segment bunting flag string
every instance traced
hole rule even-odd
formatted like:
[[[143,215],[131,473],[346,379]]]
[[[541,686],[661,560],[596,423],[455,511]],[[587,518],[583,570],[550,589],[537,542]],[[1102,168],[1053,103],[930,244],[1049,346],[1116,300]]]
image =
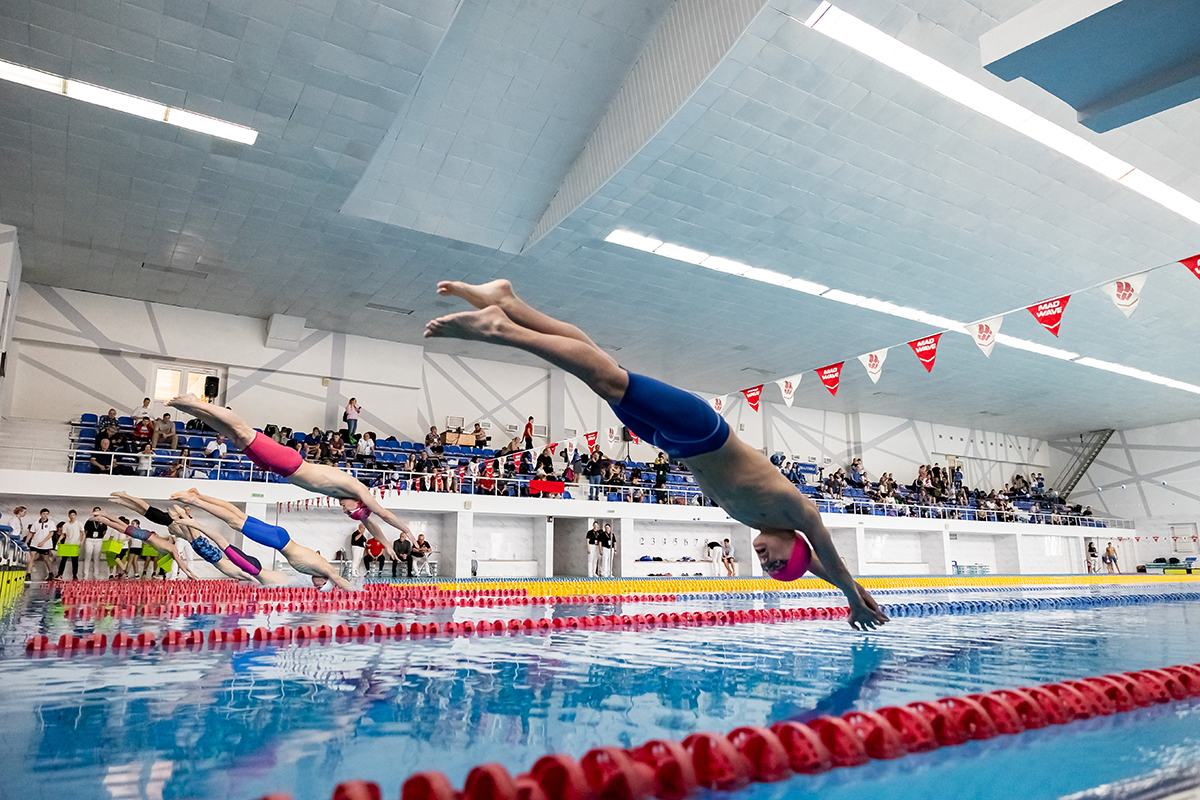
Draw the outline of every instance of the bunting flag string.
[[[909,346],[917,356],[927,372],[932,372],[936,358],[936,351],[942,332],[937,334],[908,342]]]
[[[775,382],[780,388],[784,400],[788,408],[792,406],[795,394],[800,383],[803,372],[797,374],[776,380]]]
[[[815,370],[819,378],[823,384],[831,394],[836,397],[840,381],[840,373],[844,362],[838,362]]]
[[[885,348],[859,356],[858,358],[865,368],[873,383],[877,383],[881,374],[884,361],[890,348]]]
[[[1054,336],[1058,338],[1062,317],[1071,295],[1067,295],[1058,298],[1052,299],[1027,307],[1031,314]]]
[[[764,385],[760,385],[741,390],[741,392],[750,406],[754,411],[758,412],[762,390]]]
[[[1108,283],[1101,287],[1104,291],[1128,319],[1136,309],[1140,299],[1140,294],[1149,273],[1142,273]]]

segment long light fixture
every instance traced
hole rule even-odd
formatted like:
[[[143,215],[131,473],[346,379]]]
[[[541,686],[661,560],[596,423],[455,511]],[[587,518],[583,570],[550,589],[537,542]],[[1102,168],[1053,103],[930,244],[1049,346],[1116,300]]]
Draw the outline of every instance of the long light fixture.
[[[936,329],[968,335],[967,324],[917,309],[897,305],[887,301],[855,294],[824,286],[769,270],[761,269],[624,230],[613,230],[604,241],[699,265],[712,270],[802,291],[829,300],[921,323]],[[1082,356],[1077,353],[1000,333],[995,335],[997,344],[1039,355],[1106,371],[1176,389],[1200,394],[1200,386],[1160,376],[1131,367]],[[679,253],[687,254],[686,258],[675,257]]]
[[[146,99],[33,69],[5,61],[0,61],[0,79],[100,106],[143,118],[160,122],[249,145],[254,145],[258,134],[254,129],[177,108],[171,107]]]
[[[835,6],[825,0],[805,21],[789,17],[895,70],[952,100],[1018,132],[1145,197],[1192,222],[1200,223],[1200,202],[1125,162],[1078,135],[1046,119]]]

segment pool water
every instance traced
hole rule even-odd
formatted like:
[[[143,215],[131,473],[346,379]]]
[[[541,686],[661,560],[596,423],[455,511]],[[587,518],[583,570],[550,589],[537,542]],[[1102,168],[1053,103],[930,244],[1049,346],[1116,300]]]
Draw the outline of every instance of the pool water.
[[[1200,602],[1171,602],[1099,608],[1018,611],[896,619],[879,632],[853,632],[840,620],[623,631],[560,630],[552,633],[191,651],[27,657],[23,647],[30,635],[175,629],[499,618],[530,616],[531,607],[324,614],[279,613],[252,618],[68,621],[51,594],[35,588],[13,609],[0,632],[0,747],[6,767],[3,794],[32,798],[252,798],[282,790],[301,800],[325,800],[341,780],[376,781],[389,799],[414,772],[440,769],[459,787],[471,767],[494,760],[516,775],[549,751],[581,756],[591,748],[715,731],[988,690],[1200,661]],[[1200,701],[1184,701],[1077,723],[746,789],[746,798],[925,798],[939,794],[984,798],[1050,798],[1200,759]],[[830,598],[758,598],[561,607],[544,612],[558,616],[830,604]],[[1036,595],[1191,591],[1189,584],[1038,591]],[[982,596],[949,593],[884,596],[883,603]],[[1023,594],[1001,591],[982,595],[1001,598]]]

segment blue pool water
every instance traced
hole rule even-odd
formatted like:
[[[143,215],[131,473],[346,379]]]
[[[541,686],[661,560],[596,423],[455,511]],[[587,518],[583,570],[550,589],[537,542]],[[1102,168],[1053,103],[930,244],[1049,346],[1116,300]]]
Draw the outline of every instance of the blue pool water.
[[[600,745],[634,746],[650,738],[682,738],[695,731],[727,732],[734,727],[1107,673],[1200,661],[1200,602],[1171,602],[1102,608],[1024,611],[898,619],[877,633],[856,633],[839,620],[632,631],[561,631],[550,634],[191,651],[26,658],[22,647],[30,635],[167,629],[469,619],[831,604],[829,599],[699,599],[670,604],[437,610],[402,613],[274,614],[269,617],[67,622],[53,598],[36,589],[9,616],[0,635],[0,748],[6,768],[4,795],[18,788],[21,798],[254,798],[271,791],[287,791],[299,800],[325,800],[339,781],[362,778],[380,783],[385,797],[397,798],[401,782],[413,772],[437,768],[459,786],[471,766],[495,760],[517,774],[547,752],[583,753]],[[927,798],[953,787],[953,797],[1050,798],[1200,758],[1200,705],[1187,701],[1104,718],[747,789],[746,798]],[[885,603],[982,595],[883,595]],[[1182,587],[1138,587],[1102,591],[1153,593]],[[1099,591],[1058,589],[1035,593],[1062,597]]]

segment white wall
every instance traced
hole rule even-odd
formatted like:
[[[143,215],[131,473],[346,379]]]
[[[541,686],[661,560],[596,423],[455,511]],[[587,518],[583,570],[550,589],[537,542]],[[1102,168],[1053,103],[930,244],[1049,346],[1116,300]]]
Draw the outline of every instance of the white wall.
[[[1172,535],[1193,525],[1200,529],[1200,419],[1116,432],[1070,496],[1070,503],[1091,506],[1098,515],[1124,517],[1135,521],[1138,530],[1135,542],[1126,542],[1124,535],[1101,538],[1101,548],[1111,539],[1124,556],[1120,561],[1131,569],[1134,561],[1147,562],[1157,557],[1187,557],[1197,555],[1194,543],[1173,541]],[[1057,473],[1078,445],[1068,440],[1052,442]]]
[[[16,318],[19,312],[17,301],[20,295],[22,265],[16,228],[12,226],[0,225],[0,356],[9,352],[14,331]],[[11,377],[15,368],[14,357],[9,353],[5,359],[6,366],[5,374],[0,376],[0,408],[4,408],[13,383]]]

